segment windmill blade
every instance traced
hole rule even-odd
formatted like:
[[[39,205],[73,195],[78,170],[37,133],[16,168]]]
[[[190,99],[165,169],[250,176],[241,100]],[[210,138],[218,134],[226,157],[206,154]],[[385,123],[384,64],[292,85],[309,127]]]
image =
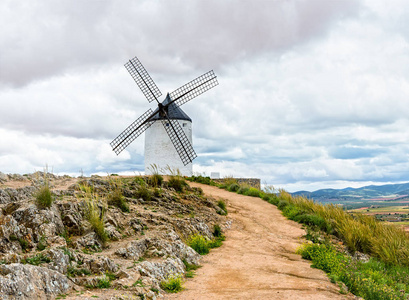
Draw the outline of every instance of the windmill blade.
[[[162,120],[162,123],[165,129],[177,151],[182,161],[185,166],[193,161],[197,156],[192,146],[182,128],[177,120],[168,118],[167,120]]]
[[[112,141],[110,144],[113,150],[117,155],[121,152],[133,141],[140,135],[148,128],[150,127],[153,122],[148,121],[150,117],[151,117],[153,113],[152,109],[150,109],[147,111],[137,119]]]
[[[158,99],[162,94],[154,82],[137,57],[130,60],[124,65],[139,87],[144,94],[148,101],[151,102]]]
[[[202,75],[186,84],[169,94],[172,100],[171,104],[174,102],[180,106],[217,85],[218,85],[217,77],[212,70]]]

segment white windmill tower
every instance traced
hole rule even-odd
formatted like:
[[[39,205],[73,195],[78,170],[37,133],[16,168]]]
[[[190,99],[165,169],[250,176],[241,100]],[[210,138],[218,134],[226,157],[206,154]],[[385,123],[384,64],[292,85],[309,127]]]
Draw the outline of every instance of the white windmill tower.
[[[149,102],[156,100],[158,107],[154,112],[150,109],[137,119],[116,138],[110,144],[117,155],[129,145],[135,139],[146,130],[145,141],[145,172],[148,173],[150,167],[155,164],[159,170],[163,170],[169,167],[173,170],[177,169],[184,175],[190,176],[192,173],[192,162],[197,156],[192,146],[192,121],[183,111],[180,106],[213,87],[218,84],[217,78],[212,70],[206,73],[168,94],[162,103],[157,100],[162,94],[152,79],[138,59],[135,56],[124,65],[142,91]]]

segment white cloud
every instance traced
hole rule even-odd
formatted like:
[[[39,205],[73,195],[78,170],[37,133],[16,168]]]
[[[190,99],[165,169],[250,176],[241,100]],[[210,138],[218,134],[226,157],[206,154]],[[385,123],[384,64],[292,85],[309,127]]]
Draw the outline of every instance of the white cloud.
[[[211,69],[215,69],[220,85],[181,107],[193,120],[194,147],[199,155],[193,168],[197,172],[220,171],[222,175],[260,177],[263,182],[290,188],[341,185],[348,182],[386,182],[407,180],[409,140],[408,126],[409,108],[407,97],[409,93],[409,32],[405,21],[409,15],[409,7],[404,0],[385,5],[384,1],[308,1],[302,0],[261,2],[229,1],[123,1],[119,2],[101,1],[82,2],[69,0],[56,3],[52,1],[34,1],[26,2],[4,1],[0,6],[0,26],[4,29],[0,34],[0,137],[0,171],[25,173],[41,169],[47,164],[57,172],[117,173],[143,170],[143,137],[139,138],[117,157],[111,150],[108,143],[146,110],[156,106],[148,103],[123,66],[126,60],[137,54],[164,95]]]

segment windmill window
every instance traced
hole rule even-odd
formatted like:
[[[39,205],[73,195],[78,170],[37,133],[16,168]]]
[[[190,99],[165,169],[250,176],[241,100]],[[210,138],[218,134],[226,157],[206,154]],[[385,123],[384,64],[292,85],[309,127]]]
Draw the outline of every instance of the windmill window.
[[[187,123],[183,123],[183,127],[186,127],[187,125]]]
[[[166,126],[169,127],[169,123],[166,123]]]

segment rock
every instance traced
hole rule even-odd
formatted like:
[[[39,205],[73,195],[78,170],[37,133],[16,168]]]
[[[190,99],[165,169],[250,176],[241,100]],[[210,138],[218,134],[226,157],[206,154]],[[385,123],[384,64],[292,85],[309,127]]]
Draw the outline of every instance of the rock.
[[[158,283],[163,280],[164,280],[171,274],[183,274],[185,269],[183,262],[178,258],[168,258],[163,262],[153,262],[145,261],[139,264],[137,268],[142,276],[147,276],[151,278]]]
[[[29,299],[49,299],[53,298],[59,294],[65,293],[71,286],[68,278],[59,272],[36,266],[15,263],[7,265],[0,265],[0,294],[4,300],[9,300],[14,299],[18,300]]]
[[[142,256],[148,248],[149,243],[149,239],[145,238],[140,240],[129,242],[126,248],[121,248],[114,252],[117,255],[128,259],[137,260]]]
[[[0,189],[0,204],[4,204],[9,203],[11,202],[11,198],[9,193],[5,190],[4,189]]]
[[[72,241],[73,246],[78,249],[85,247],[91,249],[101,249],[103,246],[101,242],[97,236],[95,232],[89,232],[89,233]]]
[[[8,181],[9,177],[8,179],[8,175],[4,174],[5,173],[0,172],[0,182],[4,182]]]
[[[106,257],[102,256],[103,257],[91,258],[86,258],[82,261],[85,263],[83,264],[88,266],[88,269],[90,269],[92,273],[100,274],[101,273],[109,272],[114,273],[118,271],[118,267],[114,262],[114,261]]]
[[[66,274],[67,272],[67,268],[70,262],[69,255],[65,254],[63,250],[59,249],[49,249],[51,250],[44,251],[44,256],[45,256],[51,259],[51,260],[50,264],[49,262],[47,268],[60,272],[58,273]]]

